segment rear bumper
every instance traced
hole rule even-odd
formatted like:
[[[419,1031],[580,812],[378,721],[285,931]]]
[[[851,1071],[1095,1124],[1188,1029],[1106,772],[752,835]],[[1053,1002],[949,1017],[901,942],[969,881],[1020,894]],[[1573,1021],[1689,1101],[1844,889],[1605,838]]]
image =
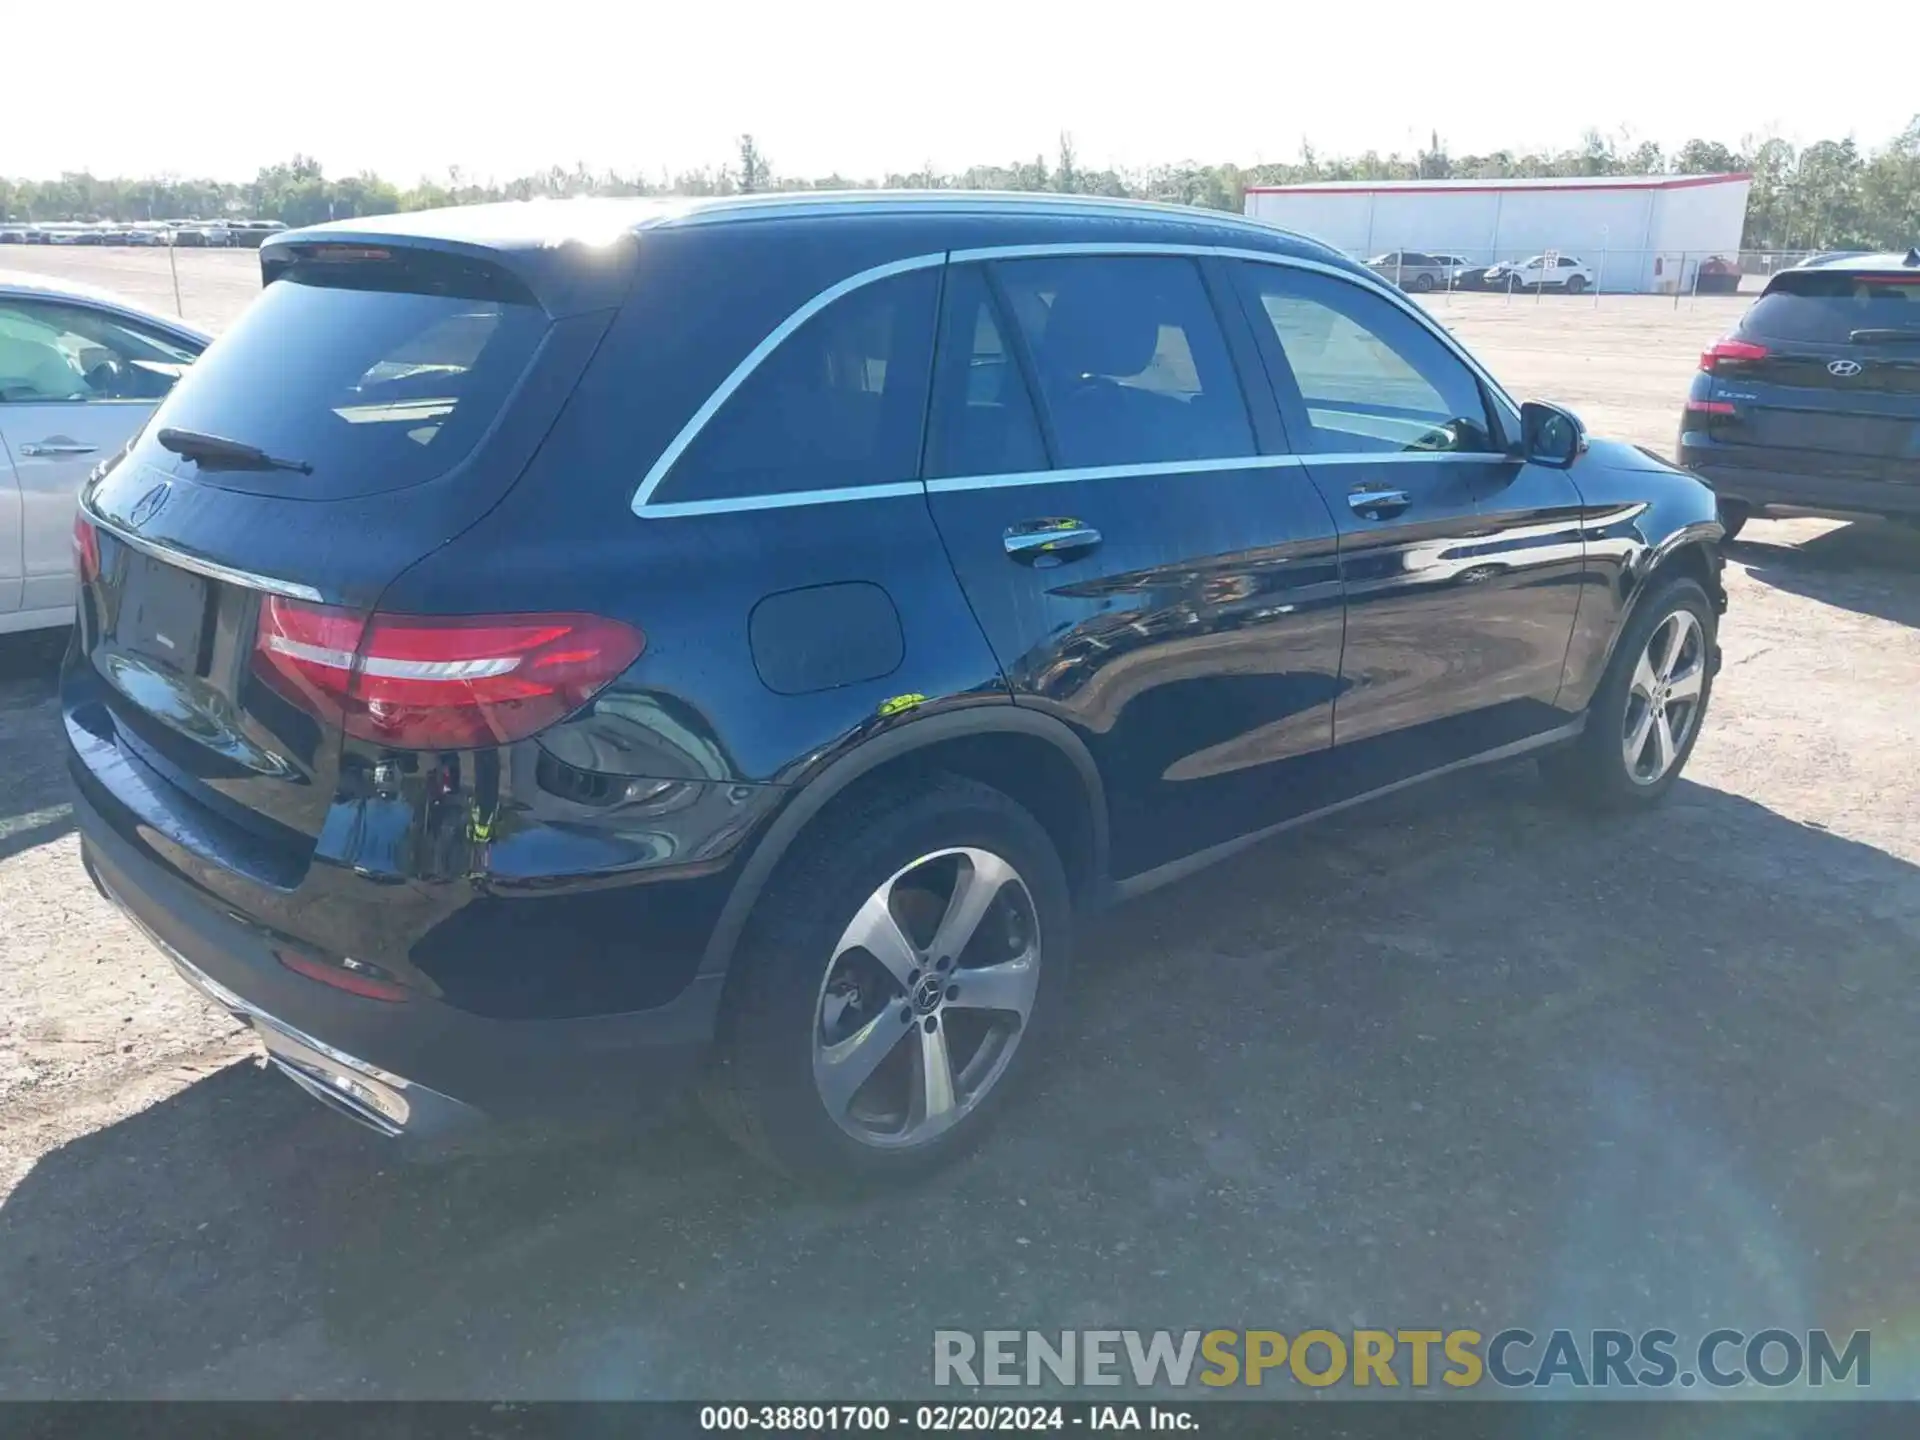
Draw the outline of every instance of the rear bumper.
[[[723,977],[700,977],[670,1004],[640,1013],[578,1019],[503,1021],[476,1016],[423,996],[393,1003],[346,994],[289,970],[274,957],[269,933],[222,908],[113,829],[82,793],[75,802],[85,867],[97,886],[166,954],[187,981],[213,1002],[253,1026],[271,1062],[310,1093],[387,1135],[439,1136],[477,1127],[488,1121],[583,1122],[643,1114],[663,1107],[697,1067],[711,1041]]]
[[[1743,501],[1757,509],[1772,507],[1797,508],[1815,512],[1906,517],[1920,515],[1920,486],[1855,478],[1826,476],[1793,470],[1751,467],[1720,462],[1712,449],[1681,446],[1680,463],[1706,481],[1722,497]]]

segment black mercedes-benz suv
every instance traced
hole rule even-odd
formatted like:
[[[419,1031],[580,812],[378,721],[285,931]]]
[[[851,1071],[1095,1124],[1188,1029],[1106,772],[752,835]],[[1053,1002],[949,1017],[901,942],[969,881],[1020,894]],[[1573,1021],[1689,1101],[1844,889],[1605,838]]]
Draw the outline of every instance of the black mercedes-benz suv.
[[[1901,254],[1846,254],[1826,257],[1775,275],[1732,333],[1705,349],[1685,403],[1679,439],[1679,460],[1714,486],[1729,539],[1753,515],[1794,512],[1842,516],[1863,515],[1920,521],[1920,248]]]
[[[500,205],[340,223],[267,240],[262,294],[173,391],[139,439],[88,483],[74,538],[84,597],[62,697],[87,871],[206,995],[254,1025],[272,1062],[311,1092],[387,1133],[656,1104],[685,1075],[750,1148],[800,1174],[857,1179],[914,1172],[965,1145],[1044,1051],[1065,999],[1076,915],[1169,881],[1294,823],[1471,763],[1537,751],[1556,782],[1604,804],[1650,804],[1671,787],[1700,731],[1717,661],[1721,532],[1707,488],[1638,448],[1589,440],[1566,411],[1514,402],[1451,337],[1390,286],[1321,245],[1229,215],[1101,200],[889,194]]]

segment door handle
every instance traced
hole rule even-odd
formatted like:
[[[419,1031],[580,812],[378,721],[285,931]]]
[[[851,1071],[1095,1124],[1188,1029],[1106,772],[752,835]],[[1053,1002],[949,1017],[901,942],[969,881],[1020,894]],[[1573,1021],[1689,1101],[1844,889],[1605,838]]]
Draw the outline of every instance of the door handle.
[[[1355,490],[1347,496],[1349,507],[1353,512],[1366,518],[1379,519],[1396,515],[1407,509],[1412,500],[1407,491],[1363,488]]]
[[[1098,546],[1103,538],[1098,530],[1075,519],[1052,518],[1020,522],[1010,526],[1003,532],[1003,546],[1008,556],[1020,562],[1044,567],[1060,563],[1064,559],[1086,552]]]
[[[49,440],[41,442],[27,443],[21,445],[20,452],[24,457],[53,457],[81,455],[95,453],[98,447],[74,442]]]

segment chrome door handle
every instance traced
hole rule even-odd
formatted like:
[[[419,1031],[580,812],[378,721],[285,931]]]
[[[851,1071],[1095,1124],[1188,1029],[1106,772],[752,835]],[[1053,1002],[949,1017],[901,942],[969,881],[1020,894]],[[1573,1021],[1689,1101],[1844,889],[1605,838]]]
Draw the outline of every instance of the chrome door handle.
[[[1103,538],[1098,530],[1074,519],[1043,519],[1018,523],[1007,528],[1003,534],[1003,546],[1008,556],[1023,563],[1046,566],[1097,547]]]
[[[97,447],[73,442],[45,441],[33,443],[25,443],[20,448],[20,454],[29,457],[53,457],[81,455],[95,453]]]
[[[1372,489],[1358,489],[1349,494],[1347,498],[1350,509],[1355,513],[1367,518],[1379,519],[1398,514],[1410,506],[1411,498],[1407,491]]]

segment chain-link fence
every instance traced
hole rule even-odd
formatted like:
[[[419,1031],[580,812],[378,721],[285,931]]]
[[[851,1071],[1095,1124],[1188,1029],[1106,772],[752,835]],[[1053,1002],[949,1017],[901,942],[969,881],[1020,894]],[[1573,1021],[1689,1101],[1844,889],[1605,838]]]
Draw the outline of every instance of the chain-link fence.
[[[1663,298],[1677,306],[1708,297],[1758,296],[1774,274],[1832,252],[1782,251],[1602,250],[1594,251],[1553,250],[1514,257],[1407,250],[1352,256],[1386,280],[1415,295],[1450,301],[1454,296],[1500,297],[1509,303],[1581,300],[1590,305],[1604,305],[1608,300]]]

